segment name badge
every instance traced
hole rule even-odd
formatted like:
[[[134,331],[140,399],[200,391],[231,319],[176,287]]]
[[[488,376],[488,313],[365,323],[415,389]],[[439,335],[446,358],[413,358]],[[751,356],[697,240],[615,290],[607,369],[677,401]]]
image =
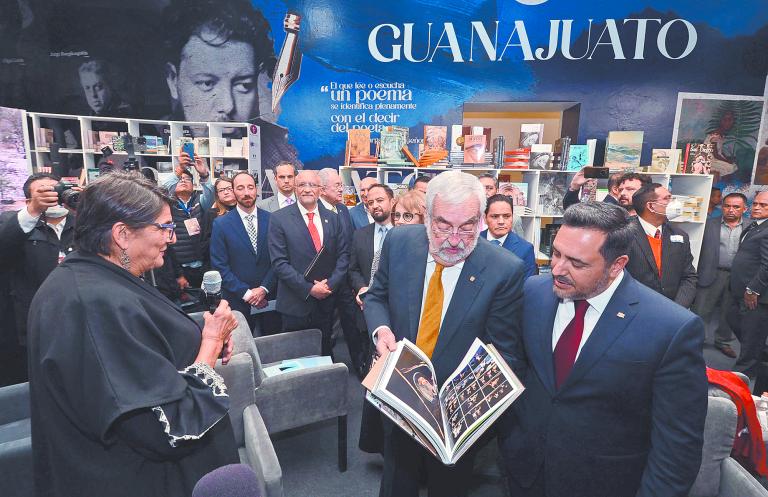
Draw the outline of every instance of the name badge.
[[[670,237],[670,241],[674,243],[684,243],[684,239],[682,235],[673,235]]]
[[[186,228],[189,235],[192,236],[199,234],[201,232],[201,228],[197,218],[193,218],[189,219],[185,219],[184,222]]]

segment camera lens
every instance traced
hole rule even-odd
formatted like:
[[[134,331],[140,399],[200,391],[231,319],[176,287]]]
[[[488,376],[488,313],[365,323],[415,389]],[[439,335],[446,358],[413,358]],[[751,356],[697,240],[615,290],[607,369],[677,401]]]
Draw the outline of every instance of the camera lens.
[[[69,189],[60,194],[61,203],[67,207],[72,209],[76,209],[79,202],[80,196],[80,192],[70,189]]]

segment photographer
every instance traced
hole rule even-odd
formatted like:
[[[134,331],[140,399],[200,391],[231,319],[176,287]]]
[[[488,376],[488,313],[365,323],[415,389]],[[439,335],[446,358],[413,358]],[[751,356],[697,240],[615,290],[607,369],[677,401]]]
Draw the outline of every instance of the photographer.
[[[59,204],[59,194],[53,189],[59,181],[59,177],[46,173],[37,173],[30,176],[23,185],[23,191],[26,198],[27,207],[13,214],[8,215],[0,225],[0,259],[10,272],[10,290],[13,302],[20,359],[14,366],[17,370],[19,381],[26,381],[26,324],[29,306],[36,291],[52,270],[73,250],[74,216],[65,206]]]

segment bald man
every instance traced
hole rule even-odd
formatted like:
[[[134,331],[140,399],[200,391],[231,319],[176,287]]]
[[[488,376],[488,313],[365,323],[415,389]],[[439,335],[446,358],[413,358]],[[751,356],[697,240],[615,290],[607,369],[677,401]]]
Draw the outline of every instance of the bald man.
[[[373,222],[373,218],[367,209],[367,194],[370,187],[378,183],[377,179],[374,177],[366,177],[361,179],[359,185],[361,202],[351,209],[349,213],[355,230],[362,228]]]
[[[273,213],[270,219],[268,243],[273,271],[279,282],[276,309],[282,315],[283,331],[294,331],[303,329],[316,328],[322,330],[322,355],[331,355],[332,318],[336,295],[346,276],[349,260],[348,247],[339,217],[325,208],[319,201],[321,181],[316,171],[305,170],[298,173],[295,181],[297,202]],[[328,265],[317,277],[309,281],[303,276],[322,247],[323,253],[322,259],[335,261],[335,266]]]

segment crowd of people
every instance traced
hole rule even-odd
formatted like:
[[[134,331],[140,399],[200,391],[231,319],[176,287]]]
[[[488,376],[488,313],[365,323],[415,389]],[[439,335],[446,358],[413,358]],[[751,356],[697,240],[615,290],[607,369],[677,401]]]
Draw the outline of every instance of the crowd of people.
[[[760,387],[766,376],[761,359],[768,332],[768,191],[756,194],[746,219],[748,199],[740,193],[725,194],[707,219],[697,270],[688,234],[670,222],[681,210],[666,187],[637,172],[611,176],[608,195],[602,202],[578,202],[583,174],[575,175],[564,200],[565,214],[552,246],[551,273],[538,276],[534,247],[519,234],[523,228],[512,198],[498,191],[497,179],[454,171],[416,178],[408,192],[398,195],[369,176],[359,182],[361,203],[349,209],[342,201],[343,184],[336,169],[299,170],[289,161],[276,165],[276,195],[260,201],[257,181],[246,171],[212,181],[206,161],[183,154],[174,179],[161,186],[127,173],[108,173],[85,187],[75,213],[60,205],[53,174],[35,173],[24,184],[27,208],[0,216],[0,260],[13,304],[4,323],[10,369],[4,368],[5,384],[30,380],[35,469],[43,495],[111,495],[121,484],[147,495],[188,495],[205,472],[238,461],[227,414],[226,386],[212,367],[221,356],[226,362],[233,352],[228,337],[237,324],[232,311],[242,312],[255,334],[320,328],[323,354],[333,356],[335,322],[343,333],[355,375],[365,376],[372,358],[407,337],[431,357],[440,384],[453,371],[476,336],[496,347],[526,386],[526,392],[497,424],[499,447],[513,495],[574,495],[579,496],[686,495],[698,470],[706,403],[706,378],[702,353],[704,323],[718,317],[715,345]],[[415,497],[424,474],[431,495],[466,495],[473,459],[472,450],[454,466],[443,466],[390,422],[365,409],[360,447],[384,455],[381,496]],[[189,288],[199,288],[206,270],[220,271],[224,301],[201,327],[180,309]],[[742,343],[738,356],[731,346],[732,334]],[[264,312],[273,299],[275,312]],[[193,168],[201,188],[195,190]]]

